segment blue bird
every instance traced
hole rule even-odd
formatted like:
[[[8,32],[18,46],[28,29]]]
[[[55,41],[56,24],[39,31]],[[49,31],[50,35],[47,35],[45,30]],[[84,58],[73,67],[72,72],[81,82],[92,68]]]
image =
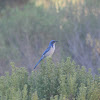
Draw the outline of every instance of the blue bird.
[[[42,56],[38,62],[35,66],[34,69],[35,69],[40,62],[40,61],[46,57],[51,57],[53,54],[55,50],[55,43],[59,41],[51,40],[48,47],[44,52],[42,55]]]

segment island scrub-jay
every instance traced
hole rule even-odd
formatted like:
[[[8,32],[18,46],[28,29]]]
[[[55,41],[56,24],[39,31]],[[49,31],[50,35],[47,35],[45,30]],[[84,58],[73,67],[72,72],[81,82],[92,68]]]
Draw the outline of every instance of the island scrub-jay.
[[[51,40],[48,47],[44,52],[42,55],[42,56],[38,62],[35,66],[34,69],[35,69],[40,62],[40,61],[46,57],[51,57],[53,54],[55,50],[55,43],[59,41]]]

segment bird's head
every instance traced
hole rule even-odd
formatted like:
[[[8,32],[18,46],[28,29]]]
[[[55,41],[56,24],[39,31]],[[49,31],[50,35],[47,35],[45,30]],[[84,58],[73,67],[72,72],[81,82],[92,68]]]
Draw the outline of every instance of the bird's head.
[[[53,45],[57,42],[59,41],[51,40],[49,44],[50,45],[53,47]]]

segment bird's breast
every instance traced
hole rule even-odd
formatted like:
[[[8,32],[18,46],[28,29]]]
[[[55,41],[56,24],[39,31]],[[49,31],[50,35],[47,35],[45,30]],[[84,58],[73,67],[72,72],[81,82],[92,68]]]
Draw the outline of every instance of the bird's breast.
[[[51,46],[50,50],[47,52],[45,56],[47,56],[51,57],[53,54],[55,50],[55,44],[53,47]]]

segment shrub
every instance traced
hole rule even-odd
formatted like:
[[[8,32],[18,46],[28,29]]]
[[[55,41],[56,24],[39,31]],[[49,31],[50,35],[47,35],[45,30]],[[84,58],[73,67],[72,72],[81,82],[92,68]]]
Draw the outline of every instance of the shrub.
[[[31,74],[28,74],[27,70],[23,67],[24,68],[18,68],[14,66],[14,63],[11,63],[12,67],[12,72],[10,76],[8,72],[7,72],[5,76],[1,76],[0,79],[0,100],[99,100],[100,98],[100,77],[96,75],[96,79],[95,77],[94,79],[90,71],[88,72],[87,73],[85,67],[81,67],[76,65],[74,61],[71,61],[70,57],[69,59],[68,57],[66,61],[63,61],[55,65],[51,59],[48,59],[44,62],[46,63],[42,63],[38,70],[33,70]]]

